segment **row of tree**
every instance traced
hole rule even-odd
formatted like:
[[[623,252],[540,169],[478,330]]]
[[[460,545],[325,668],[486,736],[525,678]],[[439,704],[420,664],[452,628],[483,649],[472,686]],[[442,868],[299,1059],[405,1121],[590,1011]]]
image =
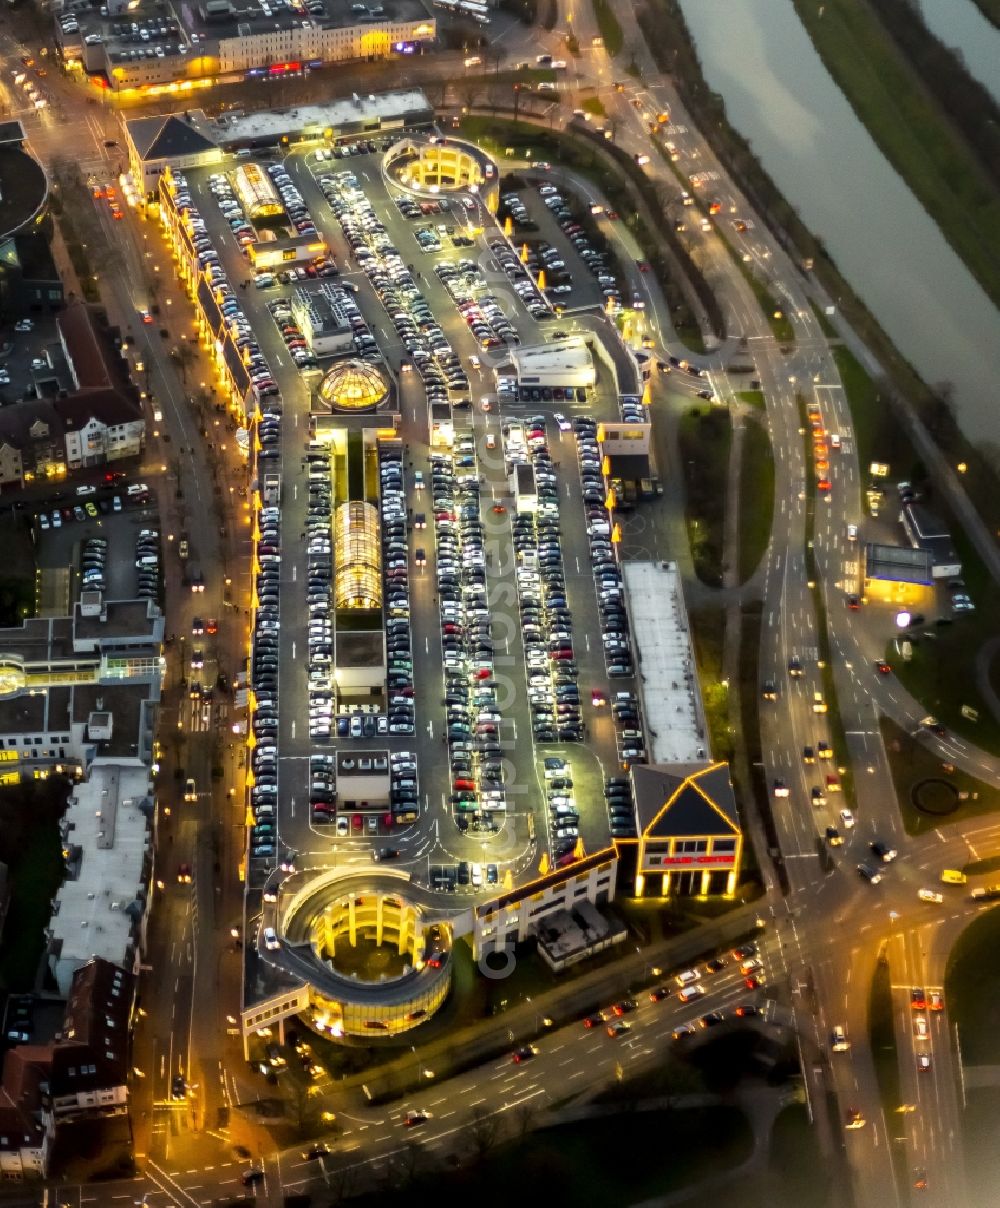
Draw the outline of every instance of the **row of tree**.
[[[995,183],[1000,184],[1000,110],[990,92],[968,72],[960,52],[946,46],[927,28],[917,6],[908,0],[872,0],[872,8],[890,35],[910,62],[925,88],[932,94],[958,128]]]

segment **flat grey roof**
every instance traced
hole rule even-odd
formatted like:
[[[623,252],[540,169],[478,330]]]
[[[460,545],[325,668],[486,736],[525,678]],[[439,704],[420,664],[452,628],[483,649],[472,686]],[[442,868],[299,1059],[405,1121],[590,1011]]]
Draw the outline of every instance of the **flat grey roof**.
[[[868,578],[885,579],[900,582],[930,584],[933,578],[932,571],[933,560],[931,554],[923,548],[893,546],[875,543],[870,543],[865,545],[865,573]]]
[[[686,763],[708,760],[709,744],[681,582],[675,563],[627,562],[622,563],[627,602],[638,659],[639,686],[649,743],[650,760],[654,763]]]
[[[404,120],[410,117],[423,120],[432,113],[432,107],[420,88],[372,94],[359,95],[357,103],[351,97],[318,105],[301,105],[293,108],[260,111],[248,114],[232,113],[210,118],[202,112],[191,115],[191,119],[204,134],[222,146],[236,146],[242,143],[275,141],[290,130],[355,128],[359,125]]]

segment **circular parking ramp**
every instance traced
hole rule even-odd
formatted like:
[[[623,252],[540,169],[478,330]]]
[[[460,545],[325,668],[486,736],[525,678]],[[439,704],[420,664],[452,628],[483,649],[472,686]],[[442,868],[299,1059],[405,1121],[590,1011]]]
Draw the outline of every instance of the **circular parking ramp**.
[[[383,170],[388,180],[418,196],[431,197],[453,192],[464,192],[477,195],[493,213],[497,209],[499,174],[493,160],[475,144],[447,137],[405,137],[388,149],[383,158]]]
[[[261,945],[260,956],[272,966],[310,985],[309,1008],[301,1017],[313,1030],[335,1038],[377,1037],[398,1034],[418,1026],[443,1004],[451,985],[452,928],[447,914],[435,906],[433,895],[411,884],[406,874],[384,872],[346,873],[333,870],[318,874],[305,870],[284,882],[276,929],[280,938],[277,949]]]

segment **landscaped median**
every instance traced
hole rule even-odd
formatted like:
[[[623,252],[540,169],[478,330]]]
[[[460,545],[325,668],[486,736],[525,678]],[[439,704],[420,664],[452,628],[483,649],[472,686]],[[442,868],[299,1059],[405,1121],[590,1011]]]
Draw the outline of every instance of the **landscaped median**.
[[[683,469],[686,503],[685,514],[691,551],[696,573],[703,582],[711,586],[722,586],[729,453],[732,437],[732,424],[728,409],[692,407],[681,417],[679,427],[679,450]]]
[[[739,494],[739,581],[744,582],[755,572],[767,549],[771,534],[774,507],[775,471],[770,439],[762,423],[754,416],[745,421],[742,440]]]
[[[991,1076],[1000,1066],[1000,1032],[997,1027],[997,1004],[1000,999],[1000,965],[996,959],[1000,947],[1000,907],[994,907],[977,916],[958,938],[951,950],[945,975],[944,992],[949,1022],[958,1041],[956,1059],[961,1060],[965,1103],[962,1126],[970,1205],[989,1205],[996,1202],[997,1188],[1000,1184],[1000,1150],[996,1143],[997,1121],[1000,1117],[1000,1083]],[[983,1077],[979,1076],[977,1067],[983,1067]]]

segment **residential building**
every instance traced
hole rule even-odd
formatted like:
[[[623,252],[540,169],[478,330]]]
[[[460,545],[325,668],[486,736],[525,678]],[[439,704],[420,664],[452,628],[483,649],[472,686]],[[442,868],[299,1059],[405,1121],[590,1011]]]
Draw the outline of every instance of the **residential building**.
[[[92,959],[78,970],[69,987],[62,1028],[50,1044],[15,1045],[5,1056],[0,1094],[0,1172],[7,1179],[45,1177],[61,1169],[70,1158],[130,1146],[131,1134],[128,1113],[128,1076],[131,1064],[131,1028],[135,997],[135,979],[131,973],[106,960]]]
[[[18,486],[45,478],[60,478],[71,472],[140,456],[145,445],[145,419],[139,394],[130,380],[119,337],[99,309],[76,300],[60,313],[55,322],[56,337],[32,363],[30,376],[18,384],[18,399],[0,410],[0,488]]]

